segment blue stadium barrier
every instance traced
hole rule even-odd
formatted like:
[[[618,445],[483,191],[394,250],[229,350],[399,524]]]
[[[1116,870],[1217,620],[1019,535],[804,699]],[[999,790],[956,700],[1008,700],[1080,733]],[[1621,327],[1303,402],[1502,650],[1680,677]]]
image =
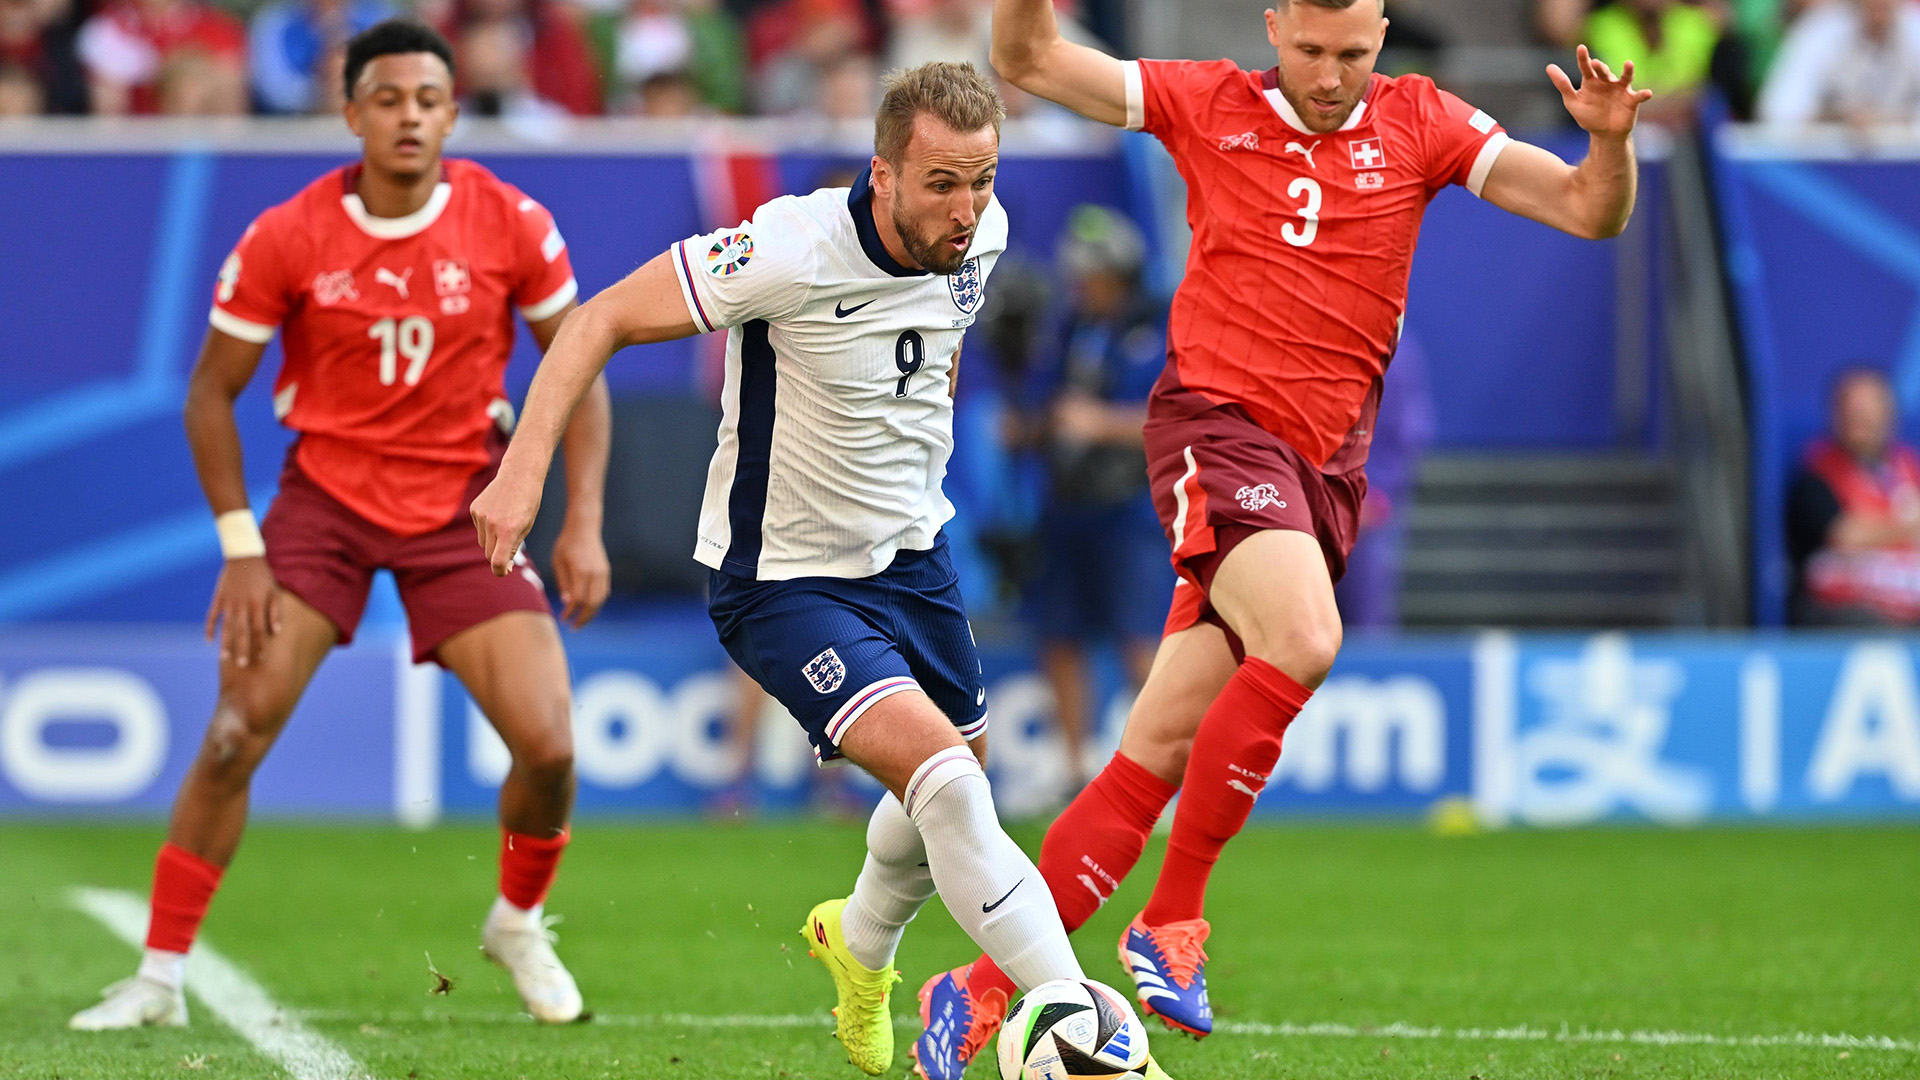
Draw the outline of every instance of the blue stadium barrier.
[[[48,621],[177,622],[200,618],[218,563],[212,532],[180,429],[178,412],[219,263],[251,218],[347,158],[352,145],[339,135],[288,135],[285,128],[182,130],[161,124],[129,151],[135,132],[54,125],[0,132],[0,204],[34,211],[0,215],[0,309],[10,329],[0,348],[0,501],[7,506],[12,557],[0,572],[0,625]],[[1441,446],[1601,448],[1643,439],[1645,433],[1620,433],[1610,408],[1616,377],[1615,307],[1622,280],[1619,245],[1577,242],[1450,190],[1431,207],[1414,271],[1409,322],[1430,355]],[[701,224],[698,158],[610,124],[558,149],[482,133],[464,144],[468,153],[547,203],[566,234],[584,291],[599,290]],[[1146,212],[1155,186],[1138,174],[1150,156],[1135,137],[1099,135],[1037,143],[1010,138],[997,189],[1014,222],[1014,251],[1046,263],[1067,210],[1085,200]],[[628,351],[609,370],[616,392],[628,396],[703,393],[701,346],[682,342]],[[248,482],[262,507],[277,475],[288,435],[273,423],[264,373],[239,403]],[[775,155],[779,182],[795,191],[812,187],[830,170],[863,160],[856,148],[783,150],[777,128],[751,129]],[[514,394],[523,392],[536,360],[525,334],[507,380]],[[989,368],[973,351],[965,388],[979,386]],[[1659,165],[1650,162],[1643,205],[1656,204]],[[1557,152],[1578,156],[1578,140],[1548,139]],[[279,364],[277,344],[266,354],[266,371]],[[702,131],[702,146],[726,133]]]
[[[1902,405],[1904,438],[1920,439],[1920,198],[1920,146],[1890,147],[1868,154],[1852,135],[1782,138],[1761,130],[1728,127],[1715,136],[1713,169],[1727,271],[1737,312],[1748,380],[1753,462],[1752,520],[1757,622],[1782,625],[1791,574],[1784,543],[1785,492],[1808,441],[1826,430],[1830,381],[1845,367],[1863,363],[1889,372]]]
[[[1356,640],[1288,737],[1280,768],[1260,806],[1268,814],[1415,816],[1448,799],[1470,800],[1483,820],[1535,827],[1636,820],[1677,826],[1701,822],[1920,819],[1920,658],[1911,639],[1802,635],[1513,635],[1495,632],[1469,637]],[[186,629],[106,631],[0,631],[0,815],[162,814],[206,724],[214,692],[213,650]],[[255,783],[254,805],[261,813],[388,817],[412,824],[491,813],[506,755],[450,676],[408,663],[404,639],[364,640],[330,660]],[[724,728],[734,700],[732,676],[701,612],[689,609],[569,635],[576,694],[575,738],[582,813],[697,813],[730,780]],[[1042,811],[1057,793],[1065,762],[1045,722],[1050,700],[1024,649],[986,648],[997,797],[1010,813]],[[768,808],[804,804],[813,761],[796,724],[769,714],[760,734],[754,778]],[[1113,692],[1109,674],[1098,755],[1113,746],[1127,703]]]

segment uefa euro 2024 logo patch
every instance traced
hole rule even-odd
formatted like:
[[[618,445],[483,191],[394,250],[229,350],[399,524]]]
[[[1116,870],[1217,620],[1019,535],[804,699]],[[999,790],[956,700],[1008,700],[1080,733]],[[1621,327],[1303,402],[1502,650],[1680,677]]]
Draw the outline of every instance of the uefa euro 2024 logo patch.
[[[721,277],[730,276],[740,271],[750,262],[754,252],[754,241],[749,231],[741,230],[721,238],[712,245],[707,256],[707,269],[710,274]]]
[[[947,278],[953,301],[962,313],[973,314],[980,306],[984,292],[978,257],[968,259],[960,268]]]
[[[801,671],[812,687],[821,694],[829,694],[842,687],[846,674],[845,666],[833,648],[828,648],[809,661]]]

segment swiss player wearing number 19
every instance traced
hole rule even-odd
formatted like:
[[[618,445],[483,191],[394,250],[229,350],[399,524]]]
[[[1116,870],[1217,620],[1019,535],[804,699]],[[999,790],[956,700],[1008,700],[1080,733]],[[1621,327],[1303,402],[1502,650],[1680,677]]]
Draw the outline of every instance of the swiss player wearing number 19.
[[[542,923],[542,903],[566,843],[573,789],[567,661],[540,580],[516,552],[514,574],[497,578],[473,546],[464,508],[495,471],[510,418],[503,391],[516,308],[544,348],[573,304],[576,288],[565,244],[546,209],[473,163],[440,159],[455,118],[451,51],[437,33],[415,23],[383,22],[353,39],[345,52],[346,119],[364,144],[362,161],[330,173],[254,221],[220,271],[208,337],[190,383],[186,412],[189,441],[227,555],[207,624],[221,630],[220,696],[202,747],[181,786],[155,872],[146,958],[138,972],[70,1022],[85,1030],[185,1023],[185,956],[244,828],[250,780],[327,651],[352,639],[376,569],[392,571],[407,611],[415,661],[435,660],[459,676],[513,753],[499,803],[503,829],[499,895],[482,928],[482,949],[509,970],[527,1008],[540,1021],[567,1022],[581,1014],[581,997]],[[598,384],[567,434],[568,516],[553,557],[561,595],[575,624],[588,620],[607,596],[608,564],[598,533],[609,424],[605,390]],[[286,353],[272,399],[277,416],[298,434],[263,528],[253,523],[232,410],[277,329]]]

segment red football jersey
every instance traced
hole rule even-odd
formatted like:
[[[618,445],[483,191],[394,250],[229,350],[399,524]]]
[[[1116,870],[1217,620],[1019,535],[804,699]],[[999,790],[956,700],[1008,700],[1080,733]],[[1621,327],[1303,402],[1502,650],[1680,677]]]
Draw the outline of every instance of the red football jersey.
[[[398,534],[415,535],[443,526],[458,512],[469,478],[488,461],[487,430],[510,413],[503,381],[514,339],[513,310],[534,323],[558,313],[578,293],[565,243],[546,209],[472,161],[445,160],[442,179],[426,206],[405,218],[372,218],[355,192],[358,164],[329,173],[254,221],[222,267],[210,320],[214,330],[262,344],[280,327],[286,359],[275,383],[275,416],[301,434],[296,461],[321,487],[365,518]]]
[[[1463,184],[1476,194],[1508,137],[1491,118],[1421,76],[1373,77],[1363,100],[1340,131],[1310,134],[1277,87],[1276,74],[1243,71],[1234,62],[1142,61],[1127,64],[1129,127],[1153,133],[1167,146],[1189,187],[1188,220],[1194,235],[1185,274],[1171,307],[1169,379],[1218,403],[1234,403],[1325,471],[1340,472],[1364,465],[1382,375],[1396,345],[1419,226],[1428,201],[1446,184]]]

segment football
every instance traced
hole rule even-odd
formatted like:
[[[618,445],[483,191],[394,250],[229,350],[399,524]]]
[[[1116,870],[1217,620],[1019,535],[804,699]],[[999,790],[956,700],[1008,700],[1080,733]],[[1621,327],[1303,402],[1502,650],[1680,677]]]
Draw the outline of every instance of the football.
[[[1073,1077],[1118,1080],[1143,1076],[1148,1060],[1148,1042],[1145,1029],[1125,997],[1103,984],[1091,981],[1057,980],[1033,988],[1011,1009],[999,1034],[998,1053],[1001,1080],[1066,1080]]]

